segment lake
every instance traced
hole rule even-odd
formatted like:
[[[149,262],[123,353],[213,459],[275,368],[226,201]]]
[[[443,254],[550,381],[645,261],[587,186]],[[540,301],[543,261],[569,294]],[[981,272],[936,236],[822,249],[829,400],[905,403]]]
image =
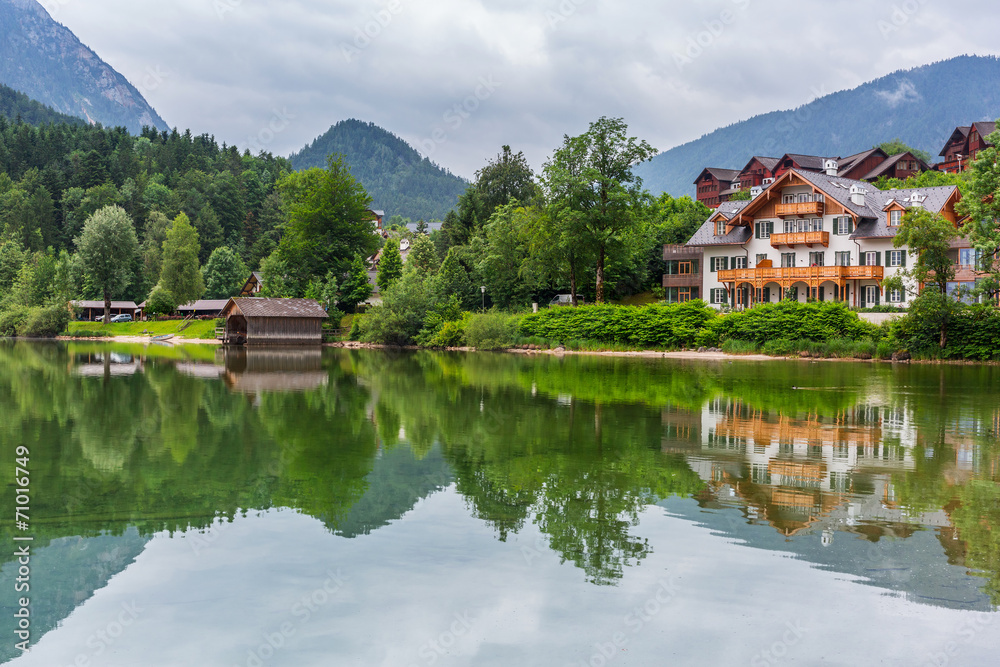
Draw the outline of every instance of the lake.
[[[362,666],[849,665],[993,665],[1000,650],[1000,367],[743,360],[706,361],[568,356],[343,350],[259,350],[0,341],[0,424],[3,480],[0,661],[27,666]],[[16,646],[27,635],[30,653]]]

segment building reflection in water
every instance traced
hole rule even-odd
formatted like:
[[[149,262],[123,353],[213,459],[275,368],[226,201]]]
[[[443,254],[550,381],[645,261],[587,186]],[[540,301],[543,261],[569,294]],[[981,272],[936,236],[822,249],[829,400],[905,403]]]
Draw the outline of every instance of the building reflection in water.
[[[330,375],[322,369],[322,349],[318,347],[297,347],[253,348],[226,346],[220,350],[224,365],[223,380],[231,390],[242,393],[255,394],[266,392],[306,391],[328,385]]]

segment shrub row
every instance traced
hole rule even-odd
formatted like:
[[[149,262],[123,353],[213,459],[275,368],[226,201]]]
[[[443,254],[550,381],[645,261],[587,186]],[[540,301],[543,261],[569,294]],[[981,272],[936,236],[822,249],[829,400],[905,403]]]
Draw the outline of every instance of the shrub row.
[[[700,299],[681,304],[660,304],[640,307],[630,306],[598,305],[552,308],[522,317],[520,324],[521,336],[563,341],[584,340],[652,348],[673,348],[694,346],[697,336],[712,320],[719,318],[715,311]]]
[[[880,336],[878,327],[862,320],[843,304],[834,302],[814,302],[804,303],[787,300],[776,303],[759,305],[751,309],[732,313],[712,320],[698,342],[703,345],[717,345],[729,340],[748,341],[759,346],[775,340],[798,341],[828,341],[839,338],[877,340]]]
[[[15,306],[0,313],[0,336],[16,336],[36,338],[54,337],[65,331],[71,318],[71,314],[65,306],[29,307]]]

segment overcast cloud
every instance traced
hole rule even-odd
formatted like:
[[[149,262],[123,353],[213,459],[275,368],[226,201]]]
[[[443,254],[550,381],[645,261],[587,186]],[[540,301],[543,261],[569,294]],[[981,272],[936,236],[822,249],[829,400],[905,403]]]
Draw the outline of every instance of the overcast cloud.
[[[967,53],[994,54],[997,5],[983,0],[954,0],[945,4],[928,0],[690,0],[660,3],[589,0],[179,0],[153,3],[127,0],[41,0],[51,14],[136,85],[169,125],[214,134],[218,141],[288,155],[340,120],[353,117],[376,123],[405,139],[434,161],[469,179],[504,143],[524,152],[537,170],[566,134],[579,134],[599,115],[624,116],[632,132],[663,151],[751,115],[805,104],[820,95],[855,86],[888,73]]]

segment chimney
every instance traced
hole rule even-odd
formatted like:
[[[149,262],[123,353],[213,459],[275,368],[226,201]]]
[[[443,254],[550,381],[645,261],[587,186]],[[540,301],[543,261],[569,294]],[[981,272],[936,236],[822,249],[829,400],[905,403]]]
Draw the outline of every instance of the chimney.
[[[926,198],[926,196],[919,193],[913,193],[910,198],[911,207],[918,208],[923,208],[923,203]]]
[[[858,185],[851,185],[850,194],[852,203],[858,206],[865,206],[865,196],[867,192]]]
[[[839,168],[837,160],[831,159],[827,159],[824,164],[825,173],[829,176],[837,176]]]
[[[763,186],[753,186],[750,191],[751,199],[757,198],[763,191]]]

